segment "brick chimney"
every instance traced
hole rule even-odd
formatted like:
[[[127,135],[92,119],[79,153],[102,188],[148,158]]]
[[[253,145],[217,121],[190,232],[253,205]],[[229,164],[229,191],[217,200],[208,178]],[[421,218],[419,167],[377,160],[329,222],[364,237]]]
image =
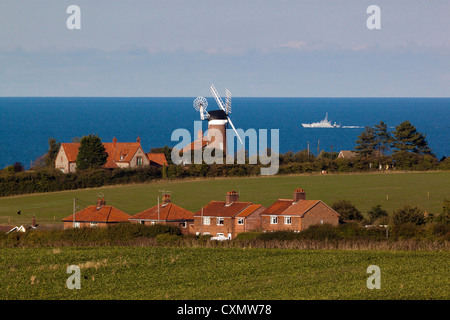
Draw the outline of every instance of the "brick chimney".
[[[171,203],[171,199],[170,194],[164,194],[162,200],[163,205],[170,203]]]
[[[32,221],[32,227],[35,228],[36,226],[36,219],[34,215],[33,214]]]
[[[233,190],[228,192],[227,191],[226,200],[226,205],[230,205],[231,203],[239,201],[239,194]]]
[[[138,135],[136,142],[140,143],[141,140],[139,136]]]
[[[293,196],[293,201],[296,202],[303,200],[306,200],[306,191],[305,193],[304,189],[298,188],[294,191]]]
[[[103,206],[106,205],[106,200],[105,202],[104,196],[103,198],[99,198],[97,201],[97,209],[99,209]]]

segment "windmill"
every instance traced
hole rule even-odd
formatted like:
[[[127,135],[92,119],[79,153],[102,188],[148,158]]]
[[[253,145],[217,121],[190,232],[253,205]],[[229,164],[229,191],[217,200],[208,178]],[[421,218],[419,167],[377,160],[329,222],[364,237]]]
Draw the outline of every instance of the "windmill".
[[[207,100],[203,97],[197,97],[194,101],[194,108],[200,112],[200,116],[201,120],[208,120],[208,132],[211,132],[211,129],[217,129],[221,134],[222,139],[208,139],[210,142],[208,146],[214,148],[222,149],[224,154],[226,155],[226,129],[229,123],[230,124],[242,145],[243,143],[240,137],[229,116],[231,112],[231,92],[226,88],[226,97],[225,104],[212,83],[210,90],[213,95],[219,108],[218,110],[214,110],[209,112],[205,111],[208,105]]]

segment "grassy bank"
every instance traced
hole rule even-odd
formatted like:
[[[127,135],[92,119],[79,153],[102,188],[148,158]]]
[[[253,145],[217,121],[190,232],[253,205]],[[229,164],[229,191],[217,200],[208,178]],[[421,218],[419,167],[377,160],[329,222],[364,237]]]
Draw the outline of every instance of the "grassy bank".
[[[349,199],[364,215],[373,206],[379,204],[388,211],[394,210],[406,203],[419,206],[431,214],[441,212],[443,198],[450,198],[450,191],[448,181],[450,181],[450,172],[419,172],[415,173],[367,174],[296,175],[287,176],[232,178],[171,181],[163,181],[155,183],[128,185],[20,196],[0,198],[0,224],[30,224],[32,215],[36,216],[38,224],[60,223],[61,219],[71,214],[73,198],[77,199],[78,210],[95,203],[99,194],[103,194],[108,204],[112,205],[132,215],[157,204],[157,196],[161,196],[160,190],[171,190],[173,203],[195,212],[211,200],[224,200],[226,192],[232,189],[240,192],[240,199],[268,206],[279,198],[291,198],[294,189],[301,187],[306,189],[308,199],[320,199],[330,204],[340,199]],[[21,215],[16,214],[21,209]]]
[[[413,299],[448,299],[450,292],[450,280],[448,276],[449,252],[362,251],[342,250],[312,250],[217,248],[120,247],[67,248],[28,248],[0,249],[0,299],[194,299]],[[66,281],[69,276],[66,272],[68,265],[78,265],[81,271],[81,290],[70,290],[66,288]],[[369,290],[365,284],[369,276],[366,272],[368,265],[378,265],[381,270],[381,290]]]

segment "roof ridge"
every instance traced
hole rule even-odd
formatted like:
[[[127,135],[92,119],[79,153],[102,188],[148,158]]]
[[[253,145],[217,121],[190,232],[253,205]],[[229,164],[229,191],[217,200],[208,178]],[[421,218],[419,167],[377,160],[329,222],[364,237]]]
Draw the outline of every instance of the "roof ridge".
[[[254,203],[250,202],[248,205],[238,212],[235,214],[231,216],[234,217],[236,216],[248,208]]]

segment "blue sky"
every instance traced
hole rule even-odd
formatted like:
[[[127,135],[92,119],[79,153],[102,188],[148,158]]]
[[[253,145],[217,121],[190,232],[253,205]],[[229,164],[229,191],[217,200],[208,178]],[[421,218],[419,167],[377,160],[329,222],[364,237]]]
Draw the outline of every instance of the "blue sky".
[[[1,0],[0,8],[0,96],[196,96],[209,94],[209,85],[213,83],[219,88],[229,88],[235,96],[338,97],[448,97],[450,90],[450,2],[445,0],[424,1],[382,1],[348,0],[344,1],[258,0],[198,0],[166,1],[64,0],[17,1]],[[377,4],[381,9],[381,30],[370,30],[366,28],[367,6]],[[81,30],[68,30],[66,8],[74,3],[81,8]]]

